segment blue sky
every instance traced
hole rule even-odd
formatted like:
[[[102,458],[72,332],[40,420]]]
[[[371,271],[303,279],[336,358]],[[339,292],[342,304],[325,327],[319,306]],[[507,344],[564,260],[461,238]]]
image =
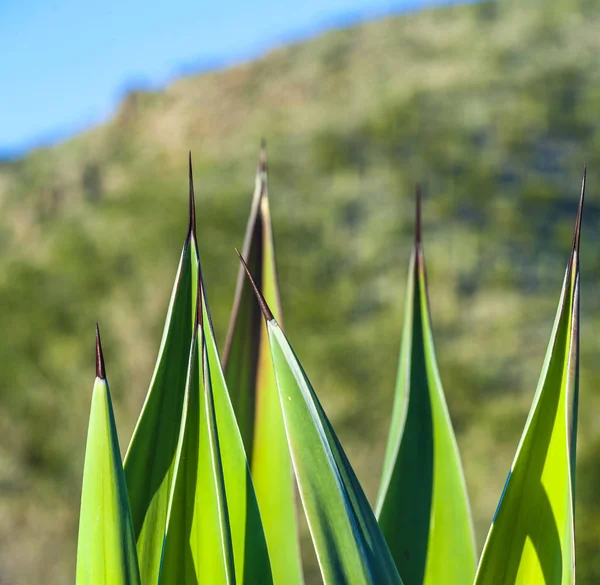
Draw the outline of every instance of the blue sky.
[[[173,0],[167,3],[141,0],[0,0],[0,155],[15,156],[36,145],[51,143],[108,118],[127,89],[134,87],[160,87],[184,71],[211,69],[254,57],[277,45],[312,36],[323,30],[377,16],[449,2],[445,0],[298,0],[292,2],[265,0],[242,1]]]

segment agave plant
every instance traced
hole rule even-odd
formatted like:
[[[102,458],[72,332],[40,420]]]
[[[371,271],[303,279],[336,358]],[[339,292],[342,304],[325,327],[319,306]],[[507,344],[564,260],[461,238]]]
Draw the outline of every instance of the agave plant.
[[[152,380],[124,462],[121,458],[99,333],[96,337],[96,379],[93,391],[83,481],[77,561],[76,585],[298,585],[304,582],[299,550],[296,490],[302,505],[325,585],[487,585],[572,585],[575,579],[573,505],[578,385],[579,247],[585,180],[584,174],[572,248],[551,339],[532,407],[478,566],[469,505],[460,458],[436,363],[428,298],[421,223],[421,198],[418,192],[415,240],[409,263],[405,314],[394,406],[379,495],[373,510],[307,375],[282,328],[273,234],[269,210],[266,158],[262,148],[243,251],[227,341],[222,359],[214,334],[198,249],[191,158],[189,164],[189,222]]]
[[[383,474],[377,505],[379,523],[407,585],[448,583],[452,585],[472,582],[476,565],[474,537],[466,488],[459,455],[436,363],[427,294],[427,286],[421,224],[421,196],[417,186],[416,205],[415,240],[410,259],[404,325],[391,427],[384,461]]]

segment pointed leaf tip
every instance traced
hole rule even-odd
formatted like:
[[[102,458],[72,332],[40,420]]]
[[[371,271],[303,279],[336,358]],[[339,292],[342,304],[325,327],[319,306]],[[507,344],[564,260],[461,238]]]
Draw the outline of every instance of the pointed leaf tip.
[[[422,230],[421,207],[421,187],[419,182],[416,185],[415,216],[415,244],[419,246],[422,242]]]
[[[106,375],[105,366],[102,348],[98,323],[96,323],[96,377],[100,379],[106,379]]]
[[[264,317],[268,321],[274,320],[273,314],[268,306],[264,297],[260,291],[244,259],[241,254],[237,248],[234,249],[238,255],[257,298],[260,307]]]
[[[583,208],[585,195],[585,191],[587,170],[587,163],[584,166],[582,181],[581,186],[580,197],[576,219],[573,241],[573,251],[579,253],[580,241],[581,225]]]
[[[263,137],[260,144],[259,163],[259,172],[264,173],[267,171],[267,167],[266,146],[266,141]]]
[[[192,157],[191,151],[189,151],[188,161],[189,171],[189,215],[188,236],[192,234],[196,237],[196,229],[195,206],[195,199],[193,178]]]
[[[266,193],[266,183],[267,165],[266,142],[263,137],[261,141],[259,155],[258,168],[258,172],[261,182],[261,196]]]

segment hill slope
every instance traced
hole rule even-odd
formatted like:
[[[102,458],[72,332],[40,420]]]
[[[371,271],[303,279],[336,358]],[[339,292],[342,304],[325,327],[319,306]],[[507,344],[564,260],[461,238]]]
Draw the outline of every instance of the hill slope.
[[[0,166],[0,584],[72,583],[82,463],[93,370],[93,322],[100,320],[122,444],[126,445],[151,375],[178,255],[186,231],[187,150],[194,154],[203,260],[215,320],[223,340],[238,265],[232,246],[241,245],[260,137],[269,143],[272,201],[286,327],[371,496],[375,493],[390,409],[400,335],[403,289],[412,228],[413,183],[420,179],[425,187],[424,228],[434,326],[441,373],[460,444],[481,545],[508,471],[541,368],[567,258],[582,166],[588,160],[590,189],[583,231],[582,351],[578,525],[578,583],[591,585],[600,579],[599,415],[600,339],[594,334],[600,324],[600,248],[598,244],[600,205],[594,194],[600,163],[600,9],[586,1],[576,10],[486,2],[396,17],[330,33],[310,41],[274,51],[256,62],[181,80],[159,93],[131,92],[110,122],[58,146],[33,152],[22,160]]]

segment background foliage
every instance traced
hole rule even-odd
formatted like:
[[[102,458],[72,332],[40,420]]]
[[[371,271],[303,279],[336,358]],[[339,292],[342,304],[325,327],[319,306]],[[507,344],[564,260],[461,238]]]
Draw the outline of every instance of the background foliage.
[[[93,322],[100,321],[121,443],[126,445],[150,380],[174,272],[187,223],[187,150],[193,150],[203,264],[219,343],[223,345],[238,265],[233,246],[240,246],[249,209],[259,140],[264,135],[269,142],[270,192],[286,331],[300,356],[372,501],[375,497],[391,409],[401,327],[406,268],[412,234],[414,181],[422,180],[424,191],[424,231],[434,332],[441,375],[459,443],[481,547],[514,454],[539,373],[568,254],[582,167],[587,160],[589,190],[582,239],[582,336],[577,518],[578,583],[586,585],[600,580],[599,352],[600,210],[595,187],[600,166],[600,8],[593,2],[541,4],[508,0],[433,10],[365,24],[273,52],[255,63],[183,79],[159,93],[131,92],[110,122],[65,143],[0,166],[0,584],[71,584],[74,572],[79,495],[94,363]],[[303,551],[317,583],[315,560],[307,540]]]

